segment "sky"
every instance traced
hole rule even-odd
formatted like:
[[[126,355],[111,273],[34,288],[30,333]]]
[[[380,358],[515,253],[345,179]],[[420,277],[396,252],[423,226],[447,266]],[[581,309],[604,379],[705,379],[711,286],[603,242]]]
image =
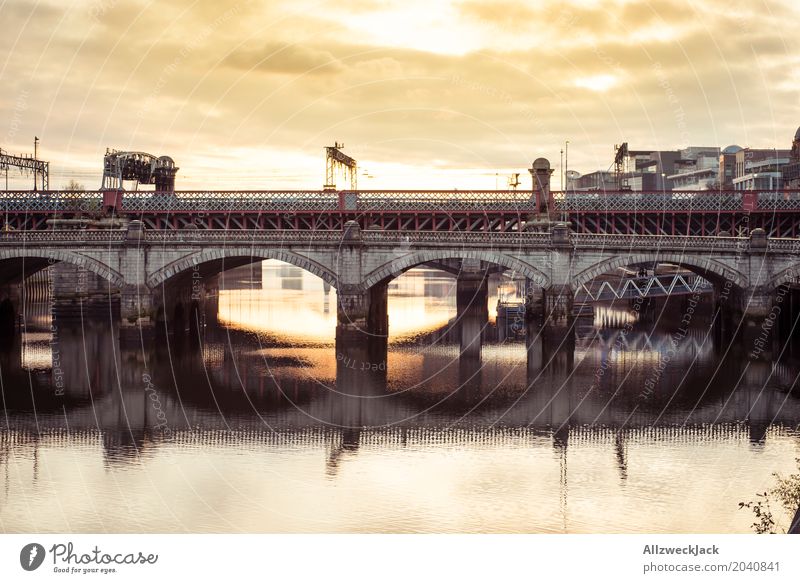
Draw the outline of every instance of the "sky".
[[[800,121],[800,4],[795,0],[542,0],[531,1],[421,0],[245,0],[239,1],[161,0],[0,0],[0,148],[12,153],[33,152],[33,136],[40,137],[39,155],[51,163],[51,187],[63,188],[71,178],[92,189],[98,189],[106,147],[172,156],[179,167],[177,189],[320,189],[325,179],[324,147],[339,141],[358,162],[360,189],[505,188],[509,174],[520,171],[521,188],[530,188],[530,162],[541,156],[551,159],[557,188],[562,174],[561,151],[568,140],[568,167],[583,172],[610,168],[615,144],[627,141],[632,149],[676,149],[690,145],[788,148]],[[11,184],[25,187],[31,181],[11,171]]]

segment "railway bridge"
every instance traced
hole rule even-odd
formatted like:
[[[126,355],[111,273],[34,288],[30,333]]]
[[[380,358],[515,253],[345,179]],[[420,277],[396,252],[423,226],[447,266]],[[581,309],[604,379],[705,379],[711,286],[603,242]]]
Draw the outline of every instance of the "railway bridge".
[[[608,235],[572,233],[565,224],[555,224],[546,232],[450,232],[365,230],[352,220],[340,230],[235,230],[193,229],[151,230],[135,219],[124,228],[2,232],[0,236],[0,282],[5,306],[19,302],[19,283],[25,277],[59,261],[100,276],[109,293],[119,296],[123,324],[147,327],[167,318],[178,305],[185,309],[202,302],[221,271],[266,259],[281,260],[317,275],[337,291],[339,321],[342,328],[367,330],[381,335],[388,330],[387,291],[389,282],[411,268],[422,265],[457,265],[459,306],[486,305],[486,275],[493,270],[509,270],[528,281],[528,314],[554,326],[571,318],[573,293],[596,277],[626,266],[648,266],[657,263],[672,264],[693,272],[713,284],[714,298],[746,323],[755,326],[775,312],[774,306],[785,299],[780,291],[800,280],[800,239],[774,239],[757,228],[747,237]]]

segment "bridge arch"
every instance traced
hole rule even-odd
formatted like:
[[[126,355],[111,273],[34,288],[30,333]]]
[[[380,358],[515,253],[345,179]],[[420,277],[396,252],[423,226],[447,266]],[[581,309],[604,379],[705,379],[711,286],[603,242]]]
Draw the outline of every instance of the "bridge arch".
[[[31,267],[31,271],[25,274],[30,275],[55,263],[62,262],[82,268],[94,273],[109,282],[114,286],[121,289],[126,284],[123,275],[106,264],[94,258],[66,249],[55,248],[57,249],[24,248],[0,249],[0,283],[4,283],[17,280],[22,274],[22,262]]]
[[[796,283],[800,283],[800,263],[796,263],[779,272],[775,275],[767,282],[766,286],[769,290],[773,290],[785,284]]]
[[[668,263],[683,267],[701,276],[710,282],[716,287],[720,287],[729,282],[739,288],[747,288],[748,280],[744,274],[719,261],[710,258],[696,257],[682,253],[670,253],[658,252],[621,255],[604,259],[581,271],[571,278],[570,284],[573,290],[577,290],[580,286],[589,282],[599,276],[619,268],[637,264]]]
[[[474,259],[501,266],[515,270],[541,287],[549,287],[551,281],[547,275],[532,265],[511,255],[508,255],[498,251],[486,250],[465,250],[428,250],[415,252],[395,258],[378,267],[365,276],[362,282],[363,289],[369,289],[381,281],[394,279],[410,269],[426,263],[452,259]]]
[[[273,259],[290,264],[316,275],[336,289],[338,278],[331,269],[308,257],[286,249],[224,247],[208,249],[192,253],[170,263],[150,274],[147,279],[147,286],[153,289],[164,284],[169,280],[186,273],[198,266],[218,263],[221,268],[227,260],[231,260],[235,263],[227,265],[226,269],[259,261]],[[218,272],[224,271],[220,268]]]

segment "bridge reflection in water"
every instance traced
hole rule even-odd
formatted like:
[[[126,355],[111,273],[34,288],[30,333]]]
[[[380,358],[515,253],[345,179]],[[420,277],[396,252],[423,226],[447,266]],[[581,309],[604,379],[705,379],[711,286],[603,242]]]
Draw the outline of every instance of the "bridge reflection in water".
[[[526,340],[507,337],[496,327],[492,308],[499,297],[515,298],[514,284],[491,282],[487,305],[458,311],[454,278],[433,270],[413,270],[395,281],[389,290],[390,336],[386,339],[336,331],[335,292],[305,272],[269,262],[259,280],[239,286],[230,281],[219,294],[218,313],[205,315],[206,326],[194,335],[176,333],[140,343],[119,343],[115,321],[97,318],[79,323],[50,319],[47,304],[35,295],[26,309],[27,328],[0,348],[5,420],[0,435],[0,523],[6,531],[238,531],[747,532],[751,519],[737,504],[770,486],[772,471],[792,471],[798,450],[799,399],[792,392],[800,367],[789,347],[780,361],[752,360],[713,331],[713,314],[699,307],[689,333],[676,337],[687,298],[663,299],[633,320],[625,302],[596,307],[594,322],[581,318],[571,339],[547,337],[530,322]]]

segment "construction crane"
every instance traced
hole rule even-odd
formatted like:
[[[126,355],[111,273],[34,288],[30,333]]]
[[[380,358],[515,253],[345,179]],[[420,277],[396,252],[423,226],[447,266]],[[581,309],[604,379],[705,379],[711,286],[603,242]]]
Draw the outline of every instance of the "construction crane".
[[[357,164],[356,160],[342,152],[344,145],[337,142],[332,146],[325,147],[326,153],[326,181],[324,185],[325,190],[336,190],[336,175],[339,170],[343,171],[349,182],[349,186],[350,190],[357,190]]]
[[[628,156],[628,143],[626,141],[620,145],[615,145],[614,172],[615,183],[617,190],[622,190],[625,185],[623,183],[623,175],[625,175]]]
[[[520,173],[513,173],[508,178],[508,185],[510,189],[516,190],[517,188],[521,183],[519,179]]]
[[[39,138],[35,136],[34,143],[34,155],[14,156],[7,153],[0,149],[0,170],[5,170],[5,189],[8,190],[8,171],[10,167],[20,168],[20,172],[32,173],[34,178],[33,190],[37,192],[37,186],[39,182],[39,177],[41,174],[41,186],[44,191],[49,190],[49,162],[42,160],[38,160],[38,146]]]
[[[175,176],[178,170],[172,158],[165,156],[157,157],[147,153],[141,152],[118,151],[111,149],[107,149],[104,159],[101,190],[122,190],[124,181],[135,181],[137,188],[139,184],[155,184],[155,190],[159,192],[174,192],[175,186]]]

